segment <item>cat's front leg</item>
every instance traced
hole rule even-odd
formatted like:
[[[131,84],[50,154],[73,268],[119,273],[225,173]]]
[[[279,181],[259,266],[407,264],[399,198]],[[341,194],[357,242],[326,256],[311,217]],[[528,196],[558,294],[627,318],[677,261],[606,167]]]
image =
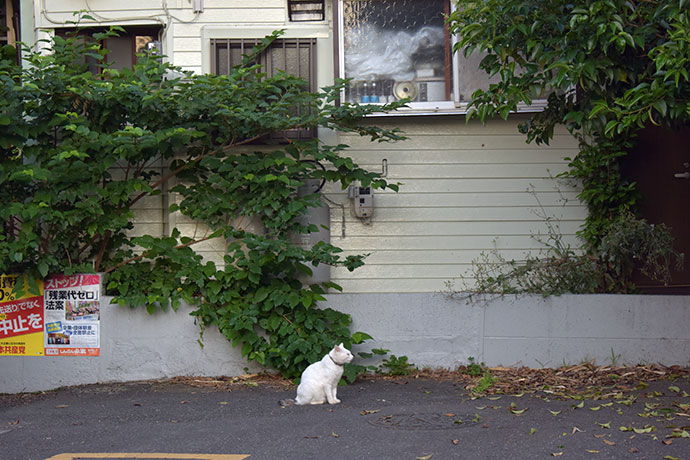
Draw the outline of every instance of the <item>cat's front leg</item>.
[[[336,396],[337,392],[337,386],[328,389],[327,392],[327,399],[329,404],[337,404],[341,402]]]

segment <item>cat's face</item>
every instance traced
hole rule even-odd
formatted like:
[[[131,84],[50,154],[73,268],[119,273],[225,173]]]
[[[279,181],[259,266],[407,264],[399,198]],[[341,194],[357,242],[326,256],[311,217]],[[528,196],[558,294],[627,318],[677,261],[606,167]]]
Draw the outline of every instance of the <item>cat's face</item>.
[[[334,361],[341,363],[350,363],[353,359],[353,355],[348,349],[344,347],[343,343],[335,346],[333,349],[332,353]]]

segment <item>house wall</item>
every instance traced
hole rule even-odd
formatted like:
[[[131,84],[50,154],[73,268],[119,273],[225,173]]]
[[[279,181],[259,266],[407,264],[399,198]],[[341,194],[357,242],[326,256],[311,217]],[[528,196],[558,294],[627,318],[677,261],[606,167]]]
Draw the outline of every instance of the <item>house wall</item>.
[[[467,123],[463,114],[372,117],[371,122],[390,128],[400,128],[410,139],[395,143],[373,143],[353,135],[321,131],[320,136],[325,142],[350,144],[349,153],[358,163],[375,171],[381,171],[385,159],[388,180],[401,183],[399,193],[388,191],[376,192],[374,217],[368,226],[352,216],[346,193],[334,186],[327,190],[331,217],[331,242],[345,250],[345,254],[370,254],[365,266],[353,272],[338,268],[331,269],[332,279],[350,293],[437,292],[446,288],[446,282],[468,274],[472,262],[483,252],[499,251],[507,259],[519,259],[544,247],[537,239],[547,237],[549,230],[545,218],[555,219],[566,243],[577,245],[575,234],[586,215],[586,208],[576,200],[577,188],[553,178],[567,168],[564,158],[576,154],[577,143],[565,130],[558,131],[549,147],[526,144],[517,127],[526,115],[512,115],[507,121],[495,120],[484,126],[475,120]],[[292,23],[287,21],[286,0],[264,0],[247,7],[247,2],[236,0],[205,0],[203,13],[194,16],[190,0],[143,0],[135,3],[106,0],[53,0],[49,2],[34,2],[38,29],[61,26],[74,19],[72,11],[87,9],[96,19],[114,24],[162,24],[167,26],[161,37],[165,53],[174,64],[195,72],[208,72],[210,68],[210,38],[260,37],[275,29],[286,28],[286,37],[313,37],[317,39],[318,85],[323,86],[333,82],[334,61],[331,2],[327,2],[326,22]],[[207,229],[179,215],[167,216],[165,196],[138,203],[136,234],[164,232],[176,226],[187,236],[202,237]],[[195,248],[207,258],[221,264],[225,241],[206,241]],[[464,287],[458,282],[455,289]]]
[[[372,143],[352,135],[340,135],[340,141],[351,146],[349,153],[355,161],[373,171],[381,171],[386,159],[388,181],[401,184],[398,193],[390,191],[374,192],[375,209],[370,225],[364,225],[346,209],[344,233],[341,209],[331,205],[331,242],[349,253],[370,254],[364,266],[352,272],[338,268],[331,271],[333,280],[341,285],[345,292],[437,292],[445,289],[447,280],[465,275],[481,252],[497,250],[508,259],[521,259],[526,252],[537,252],[542,246],[538,239],[549,234],[545,216],[556,219],[565,242],[576,244],[575,235],[586,215],[586,208],[576,199],[577,189],[553,177],[567,169],[563,158],[576,154],[576,142],[564,131],[557,132],[550,146],[529,145],[516,128],[523,115],[515,115],[507,121],[493,121],[484,126],[475,120],[467,124],[464,116],[442,116],[378,118],[375,123],[389,128],[400,127],[409,140],[388,144]],[[349,205],[345,192],[331,189],[329,195],[334,202]]]

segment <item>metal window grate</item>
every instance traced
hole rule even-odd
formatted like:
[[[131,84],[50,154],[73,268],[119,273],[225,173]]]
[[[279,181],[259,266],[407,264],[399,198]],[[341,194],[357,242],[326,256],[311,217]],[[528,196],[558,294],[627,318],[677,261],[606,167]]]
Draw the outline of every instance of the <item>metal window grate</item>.
[[[290,21],[296,22],[311,21],[323,21],[325,18],[325,9],[323,0],[288,0],[288,9]]]
[[[274,76],[280,71],[302,78],[306,82],[308,91],[316,92],[316,39],[277,39],[260,55],[258,61],[266,75]],[[261,39],[211,39],[211,74],[229,75],[233,67],[241,64],[245,55],[249,54],[254,46],[260,43]],[[296,129],[288,131],[282,131],[275,136],[271,136],[271,140],[282,139],[307,139],[315,137],[315,129]]]

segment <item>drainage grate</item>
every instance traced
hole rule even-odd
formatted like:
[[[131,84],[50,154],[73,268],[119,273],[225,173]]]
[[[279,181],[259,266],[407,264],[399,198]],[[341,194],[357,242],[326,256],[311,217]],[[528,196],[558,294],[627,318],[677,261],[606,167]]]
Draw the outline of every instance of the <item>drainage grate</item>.
[[[368,421],[373,426],[404,430],[437,430],[456,429],[476,426],[480,426],[476,421],[476,414],[449,414],[427,413],[414,413],[412,414],[403,414],[385,415]]]

